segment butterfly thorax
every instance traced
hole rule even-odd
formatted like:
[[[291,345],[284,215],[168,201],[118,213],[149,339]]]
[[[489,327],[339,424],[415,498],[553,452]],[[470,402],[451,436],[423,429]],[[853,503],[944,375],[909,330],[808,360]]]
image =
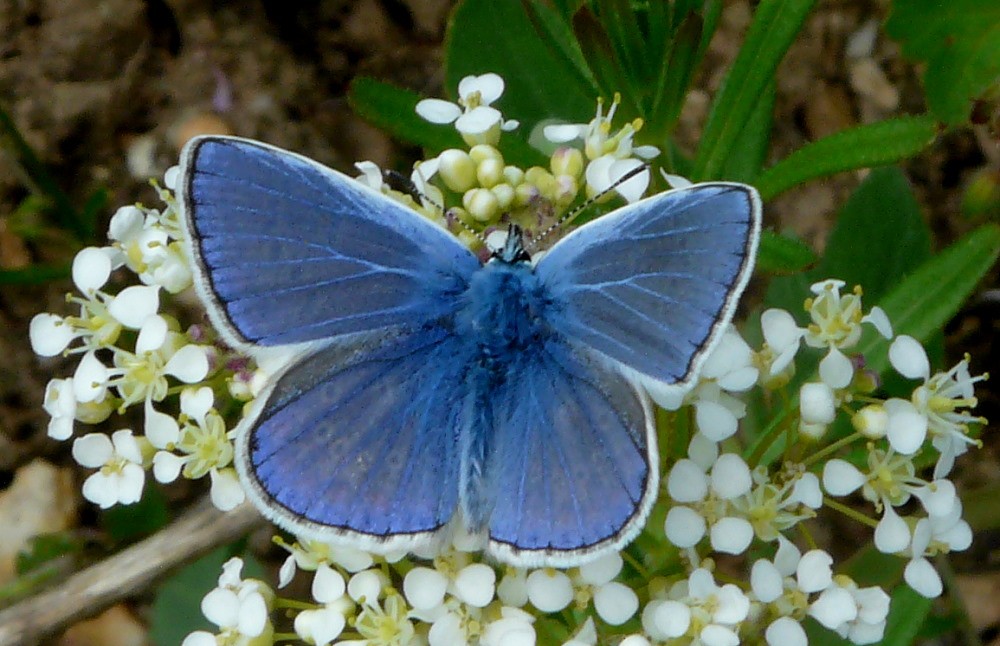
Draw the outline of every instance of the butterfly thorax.
[[[543,286],[527,262],[510,263],[498,258],[488,263],[472,277],[456,319],[457,333],[470,340],[479,351],[480,358],[486,362],[497,361],[508,365],[515,355],[528,351],[549,332],[544,322],[544,312],[548,303]]]

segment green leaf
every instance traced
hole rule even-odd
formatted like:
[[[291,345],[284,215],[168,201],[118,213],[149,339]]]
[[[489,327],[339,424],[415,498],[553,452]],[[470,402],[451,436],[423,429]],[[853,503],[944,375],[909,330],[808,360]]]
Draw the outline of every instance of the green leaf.
[[[990,224],[975,230],[923,264],[902,283],[890,292],[878,304],[887,312],[896,334],[907,334],[922,342],[941,329],[956,313],[982,278],[993,268],[1000,253],[1000,225]],[[882,374],[888,367],[888,343],[869,329],[862,338],[857,350],[865,355],[867,368]]]
[[[856,190],[838,213],[837,222],[829,238],[823,258],[813,269],[801,275],[777,278],[771,282],[766,300],[769,306],[787,309],[797,315],[812,283],[829,278],[845,280],[849,289],[858,284],[864,289],[866,307],[877,303],[885,294],[930,257],[931,250],[930,235],[908,181],[898,168],[875,169]]]
[[[765,230],[761,235],[757,258],[756,269],[771,273],[785,273],[800,272],[817,262],[817,256],[807,244],[797,238],[792,237]]]
[[[908,586],[900,586],[893,590],[889,614],[885,631],[881,642],[882,646],[909,646],[914,643],[919,632],[931,610],[934,601],[921,596]]]
[[[741,132],[731,155],[727,158],[721,176],[724,179],[752,184],[760,171],[766,158],[770,143],[773,120],[773,113],[776,97],[775,84],[772,82],[766,87],[749,119]]]
[[[647,128],[663,137],[676,124],[696,71],[703,59],[721,14],[722,4],[720,0],[708,0],[702,3],[688,1],[670,3],[672,41],[668,43],[662,55],[665,60],[669,56],[669,63],[665,63],[649,115]]]
[[[904,56],[927,63],[924,82],[929,107],[933,113],[948,124],[957,125],[969,122],[972,101],[998,89],[1000,82],[1000,3],[988,0],[895,0],[892,4],[892,12],[886,24],[888,34],[902,43]]]
[[[920,116],[891,119],[839,132],[807,145],[793,153],[764,172],[754,181],[764,200],[768,200],[789,189],[810,180],[849,170],[884,165],[913,156],[933,142],[937,133],[936,121],[930,116]]]
[[[202,598],[215,587],[223,565],[230,556],[226,548],[220,548],[187,566],[165,581],[158,589],[153,604],[151,614],[150,639],[158,646],[175,646],[181,643],[188,634],[196,630],[206,630],[214,632],[214,627],[203,615],[200,608]]]
[[[762,94],[774,76],[776,70],[816,0],[762,0],[758,6],[744,43],[713,102],[696,156],[694,178],[698,181],[718,178],[738,141],[739,136],[755,109]]]
[[[447,32],[445,49],[446,57],[445,77],[447,88],[455,88],[464,76],[496,72],[504,78],[507,85],[504,96],[496,103],[505,115],[520,121],[528,134],[538,122],[547,119],[557,119],[570,122],[586,122],[592,117],[596,98],[599,91],[564,54],[567,49],[576,48],[576,44],[568,28],[560,32],[549,31],[548,35],[557,39],[557,44],[540,37],[536,25],[519,2],[487,0],[464,0],[454,10]],[[554,12],[540,2],[532,2],[532,11],[539,15]],[[557,24],[558,15],[544,23],[551,26]]]
[[[360,76],[353,80],[348,91],[348,101],[354,111],[363,118],[401,140],[435,151],[466,146],[458,133],[453,127],[428,123],[415,113],[415,104],[423,98],[418,94],[369,77]]]
[[[160,489],[155,486],[147,486],[140,501],[131,505],[118,505],[104,511],[101,517],[101,523],[104,529],[116,542],[133,541],[139,538],[150,535],[168,524],[170,520],[170,514],[166,498]]]
[[[583,8],[573,16],[573,30],[590,70],[597,81],[603,96],[613,96],[617,93],[622,98],[622,110],[629,115],[641,114],[641,104],[632,87],[623,76],[621,61],[604,26],[589,9]]]
[[[909,182],[901,170],[895,167],[874,169],[851,196],[840,212],[836,225],[829,238],[822,268],[826,275],[815,278],[836,277],[847,281],[849,286],[861,285],[867,302],[878,302],[905,277],[931,257],[931,236]]]
[[[20,576],[37,569],[56,558],[69,554],[77,554],[83,550],[84,542],[80,537],[70,532],[55,532],[33,536],[28,542],[26,548],[18,552],[15,559],[16,571]]]
[[[0,270],[0,285],[36,285],[68,278],[71,272],[71,264],[39,264],[19,269],[5,270]]]

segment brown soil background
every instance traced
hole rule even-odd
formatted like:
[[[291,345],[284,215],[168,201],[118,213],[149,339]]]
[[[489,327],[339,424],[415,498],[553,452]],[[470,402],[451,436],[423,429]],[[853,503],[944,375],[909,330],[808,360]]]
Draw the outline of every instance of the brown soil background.
[[[230,3],[201,0],[0,0],[0,101],[27,140],[78,206],[98,186],[109,191],[109,206],[98,228],[102,231],[116,206],[141,201],[156,203],[146,178],[161,177],[188,136],[206,132],[226,132],[263,140],[300,152],[346,172],[356,160],[369,159],[386,166],[406,167],[419,151],[399,145],[352,114],[343,95],[355,75],[371,75],[432,96],[441,95],[441,46],[451,3],[447,0],[262,0]],[[917,68],[900,57],[898,46],[880,33],[872,50],[858,59],[845,55],[850,38],[871,21],[883,21],[887,3],[861,0],[821,1],[780,69],[771,161],[779,159],[803,144],[846,127],[925,109]],[[7,488],[27,465],[40,458],[59,468],[39,485],[42,509],[67,507],[58,494],[77,497],[83,474],[73,469],[68,444],[47,439],[41,401],[46,381],[72,370],[65,360],[38,360],[27,345],[27,321],[39,311],[67,312],[62,295],[71,288],[69,281],[37,287],[2,287],[0,302],[0,488]],[[984,126],[947,133],[927,152],[905,165],[940,249],[976,225],[959,214],[963,188],[976,172],[1000,172],[1000,144]],[[821,251],[835,213],[864,175],[858,172],[808,184],[768,205],[766,218],[773,227],[794,230]],[[972,353],[973,372],[1000,371],[1000,296],[995,272],[946,331],[949,360]],[[682,141],[695,142],[710,99],[741,41],[752,12],[747,1],[727,1],[724,18],[682,120]],[[996,537],[988,531],[978,536],[972,554],[955,558],[960,580],[975,627],[986,642],[996,637],[999,618]],[[6,228],[6,217],[28,192],[9,160],[0,155],[0,267],[8,269],[68,257],[58,244],[27,243]],[[964,458],[960,479],[975,489],[998,481],[996,443],[989,427],[984,434],[986,449]],[[113,621],[128,643],[143,644],[144,595],[134,604],[116,609]],[[87,532],[96,519],[93,510],[76,502],[58,514]],[[1000,420],[996,378],[981,391],[981,414]],[[179,507],[197,493],[181,487],[167,493]],[[81,634],[64,637],[61,644],[111,643]]]

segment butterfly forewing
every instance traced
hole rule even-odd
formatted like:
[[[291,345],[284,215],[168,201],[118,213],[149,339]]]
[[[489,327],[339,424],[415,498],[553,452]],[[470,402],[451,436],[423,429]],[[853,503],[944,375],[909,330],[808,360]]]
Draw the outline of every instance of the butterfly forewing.
[[[182,160],[183,177],[180,192],[186,226],[189,230],[199,287],[210,304],[214,320],[233,344],[250,347],[300,343],[399,326],[414,327],[450,313],[469,276],[480,266],[478,260],[451,235],[401,205],[351,179],[306,158],[253,141],[215,136],[196,139],[186,147]]]
[[[697,185],[657,195],[621,209],[581,227],[554,246],[535,268],[558,307],[553,310],[551,324],[572,340],[583,343],[608,358],[661,384],[672,385],[691,380],[700,362],[728,323],[751,270],[760,223],[759,199],[753,189],[741,184],[718,183]]]

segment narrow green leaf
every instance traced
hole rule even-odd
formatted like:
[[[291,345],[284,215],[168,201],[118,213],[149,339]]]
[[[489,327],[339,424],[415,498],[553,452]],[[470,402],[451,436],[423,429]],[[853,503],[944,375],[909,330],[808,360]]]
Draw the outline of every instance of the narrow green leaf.
[[[977,229],[924,263],[896,288],[889,292],[878,304],[887,312],[896,334],[907,334],[922,342],[941,329],[957,312],[979,282],[995,264],[1000,253],[1000,225],[990,224]],[[884,372],[889,366],[887,354],[888,343],[869,329],[862,338],[857,350],[866,356],[866,367],[879,373]]]
[[[638,26],[635,13],[630,0],[597,0],[600,11],[600,21],[606,28],[620,64],[622,83],[629,86],[647,84],[654,71],[657,62],[650,59],[644,50],[645,38]]]
[[[71,272],[71,264],[64,264],[34,265],[20,269],[0,270],[0,285],[38,285],[57,280],[68,278]]]
[[[816,255],[809,246],[797,238],[792,237],[765,230],[761,235],[757,258],[756,269],[769,273],[776,274],[800,272],[812,265],[818,260]]]
[[[776,97],[775,83],[772,82],[766,87],[749,119],[746,123],[736,142],[732,154],[727,158],[721,174],[722,179],[752,183],[759,173],[765,161],[770,144],[773,121],[773,113]]]
[[[573,70],[581,84],[592,89],[595,97],[599,92],[597,84],[590,72],[588,65],[579,44],[574,37],[571,27],[572,17],[576,12],[576,8],[570,13],[563,15],[548,10],[546,6],[533,0],[521,0],[522,5],[538,36],[549,49],[555,58],[563,60],[563,66],[568,70]]]
[[[576,68],[559,55],[540,37],[532,21],[520,2],[485,0],[463,0],[453,12],[446,36],[445,53],[446,66],[445,75],[447,88],[456,88],[462,77],[494,71],[506,79],[507,89],[498,104],[504,114],[521,122],[526,133],[542,120],[556,118],[570,122],[585,122],[592,117],[598,90],[584,79]],[[554,11],[537,1],[533,10],[539,12]],[[568,29],[563,37],[572,39]]]
[[[81,242],[90,242],[94,235],[93,223],[81,218],[67,194],[63,191],[44,165],[21,135],[7,111],[0,107],[0,151],[9,153],[13,162],[24,174],[23,178],[32,192],[45,198],[50,204],[56,224],[70,232]]]
[[[672,129],[678,119],[696,69],[701,60],[703,35],[705,23],[699,14],[692,12],[687,15],[668,44],[661,77],[658,83],[657,92],[653,98],[648,118],[649,126],[658,132],[665,133]]]
[[[969,122],[972,101],[1000,88],[1000,3],[987,0],[896,0],[891,4],[892,12],[885,25],[889,35],[902,43],[904,56],[927,63],[924,78],[928,104],[933,113],[948,124],[957,125]]]
[[[696,156],[694,179],[699,181],[718,178],[740,134],[755,108],[761,94],[773,77],[776,70],[816,0],[762,0],[758,5],[746,38],[713,103]]]
[[[584,7],[573,16],[573,29],[591,71],[601,89],[601,95],[609,99],[617,93],[621,97],[623,113],[630,115],[638,115],[641,109],[638,99],[631,86],[625,83],[619,57],[604,26],[593,13]]]
[[[888,164],[913,156],[933,142],[937,133],[937,122],[930,116],[919,116],[891,119],[839,132],[807,145],[796,151],[761,174],[755,183],[763,198],[768,200],[785,191],[806,181],[844,171]]]

